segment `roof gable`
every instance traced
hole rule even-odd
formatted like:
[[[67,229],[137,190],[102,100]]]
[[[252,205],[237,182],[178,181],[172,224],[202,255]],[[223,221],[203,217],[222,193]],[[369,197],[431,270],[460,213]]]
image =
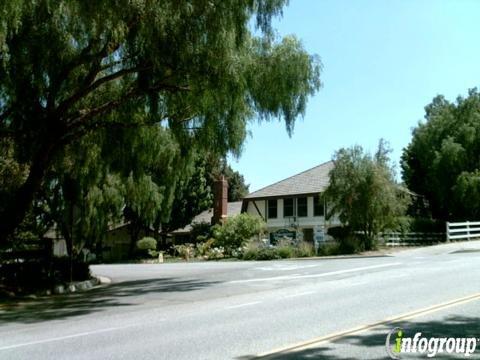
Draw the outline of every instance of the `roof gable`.
[[[249,194],[244,198],[246,199],[261,198],[307,194],[318,193],[325,191],[329,183],[329,173],[334,165],[332,161],[329,161],[280,181],[256,191]]]
[[[177,234],[178,233],[189,233],[192,229],[192,225],[195,224],[206,223],[210,224],[212,220],[213,214],[213,208],[205,210],[199,214],[194,217],[190,224],[187,225],[183,228],[177,229],[171,233]],[[241,214],[242,201],[235,202],[227,202],[227,217],[232,217]]]

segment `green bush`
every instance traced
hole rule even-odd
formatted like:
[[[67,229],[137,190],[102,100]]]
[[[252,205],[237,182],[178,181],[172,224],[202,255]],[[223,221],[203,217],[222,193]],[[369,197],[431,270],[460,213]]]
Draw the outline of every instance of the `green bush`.
[[[249,240],[256,237],[258,238],[265,230],[265,224],[263,220],[256,216],[254,216],[244,213],[227,219],[223,225],[216,225],[212,228],[213,236],[215,239],[215,245],[224,247],[226,253],[230,255],[234,251],[239,248],[244,247]]]
[[[255,260],[258,252],[258,250],[251,249],[247,249],[249,250],[244,251],[241,257],[244,260]]]
[[[240,253],[239,252],[238,257],[243,259],[244,260],[255,260],[255,259],[260,247],[264,246],[264,245],[257,241],[249,241],[242,250],[244,251]]]
[[[279,257],[283,259],[295,257],[296,253],[295,254],[295,249],[293,245],[291,240],[281,240],[277,243],[276,247]]]
[[[393,230],[396,232],[406,233],[411,232],[413,222],[413,218],[409,216],[408,216],[397,217],[395,226]]]
[[[241,258],[244,260],[263,260],[284,259],[298,257],[308,257],[315,256],[315,250],[313,244],[306,242],[300,242],[297,244],[292,244],[291,241],[281,240],[276,247],[269,247],[258,241],[250,241],[245,247]]]
[[[181,245],[175,245],[174,248],[180,257],[187,261],[190,259],[195,257],[195,248],[193,244],[183,244]]]
[[[331,236],[336,240],[340,240],[347,237],[352,233],[352,229],[350,227],[346,226],[336,226],[328,228],[327,233],[327,234]]]
[[[295,249],[296,255],[298,257],[308,257],[315,256],[315,250],[313,244],[303,241],[299,243],[298,244]]]
[[[332,252],[329,254],[321,254],[322,256],[325,255],[353,254],[363,250],[363,242],[360,235],[354,233],[349,226],[336,226],[328,229],[327,234],[331,236],[335,239],[336,245],[329,245],[325,251]],[[372,245],[375,246],[375,244]]]
[[[200,242],[196,244],[196,255],[198,256],[205,257],[211,249],[215,242],[216,241],[212,238],[204,242]]]
[[[157,240],[151,237],[145,237],[138,241],[137,241],[136,245],[139,250],[156,250],[157,246]]]
[[[198,223],[194,223],[192,224],[192,228],[190,234],[191,241],[196,242],[205,242],[212,237],[212,225],[209,223],[205,222],[202,222]]]
[[[427,218],[412,218],[410,228],[410,232],[419,232],[432,233],[445,232],[445,222],[438,220],[431,219]]]
[[[329,242],[322,244],[318,247],[317,255],[320,256],[333,256],[341,254],[340,247],[340,243],[336,241],[334,242]]]
[[[91,275],[88,263],[83,262],[77,259],[73,259],[71,263],[69,258],[65,257],[58,258],[54,257],[50,261],[42,260],[29,260],[19,263],[6,263],[0,264],[0,300],[2,297],[2,289],[13,292],[18,295],[33,293],[43,290],[52,289],[55,285],[68,283],[71,281],[82,281],[90,279]],[[72,273],[70,279],[70,270]]]
[[[359,252],[363,250],[362,242],[358,239],[358,237],[352,235],[347,237],[340,240],[339,245],[339,253],[342,254],[354,254]]]
[[[328,242],[320,245],[317,252],[317,255],[322,256],[327,256],[346,255],[358,253],[361,249],[360,248],[361,246],[359,240],[353,236],[348,237],[344,238],[339,241]]]
[[[255,261],[256,260],[274,260],[282,258],[280,257],[276,248],[260,248],[256,255]]]
[[[217,260],[222,259],[225,257],[225,253],[223,247],[215,247],[210,249],[206,252],[205,257],[208,260]]]
[[[144,256],[148,255],[152,257],[156,257],[158,256],[158,252],[156,251],[157,245],[157,240],[151,237],[145,237],[140,240],[136,242],[136,248],[137,246],[139,256]]]
[[[277,250],[278,256],[283,259],[295,257],[295,252],[293,248],[290,246],[281,246],[283,247],[278,247]]]
[[[275,248],[269,248],[263,243],[259,241],[249,241],[244,248],[243,253],[239,256],[244,260],[268,260],[273,259],[280,258]]]

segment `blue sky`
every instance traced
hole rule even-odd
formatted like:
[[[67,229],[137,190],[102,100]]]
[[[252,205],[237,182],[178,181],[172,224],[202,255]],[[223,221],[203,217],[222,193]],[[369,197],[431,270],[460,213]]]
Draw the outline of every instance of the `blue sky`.
[[[288,137],[283,123],[276,121],[268,123],[252,123],[249,128],[252,134],[246,141],[242,155],[238,160],[231,159],[231,166],[243,174],[252,191],[331,159],[334,150],[358,144],[373,152],[380,138],[386,139],[393,149],[392,159],[398,164],[402,150],[411,140],[411,129],[423,118],[425,107],[438,93],[453,101],[459,95],[466,95],[468,89],[480,85],[480,0],[378,0],[291,0],[282,17],[274,22],[279,35],[295,34],[303,43],[308,52],[319,54],[323,64],[322,80],[324,87],[309,101],[305,117],[297,120],[292,138]]]

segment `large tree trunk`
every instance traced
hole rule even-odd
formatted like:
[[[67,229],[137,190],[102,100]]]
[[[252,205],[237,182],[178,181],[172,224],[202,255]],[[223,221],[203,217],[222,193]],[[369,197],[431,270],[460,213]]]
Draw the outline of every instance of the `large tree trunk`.
[[[27,213],[31,207],[35,196],[41,186],[47,169],[50,164],[54,147],[53,143],[48,143],[41,147],[31,164],[29,174],[24,184],[17,190],[12,198],[5,208],[3,213],[0,213],[0,244],[4,244],[9,236],[11,235],[24,219]]]

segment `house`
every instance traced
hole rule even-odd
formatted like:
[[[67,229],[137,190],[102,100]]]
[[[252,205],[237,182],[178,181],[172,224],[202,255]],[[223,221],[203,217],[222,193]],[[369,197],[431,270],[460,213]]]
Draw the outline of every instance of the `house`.
[[[193,228],[196,224],[206,224],[210,225],[215,222],[213,220],[214,214],[214,210],[215,209],[211,208],[206,210],[195,216],[191,223],[182,228],[177,229],[170,233],[172,237],[172,242],[176,244],[194,241],[196,239],[191,239],[191,232]],[[227,210],[223,214],[223,218],[227,218],[235,216],[241,213],[242,205],[242,201],[235,202],[227,202]]]
[[[101,243],[101,254],[94,254],[97,249],[91,249],[83,248],[82,250],[85,260],[89,258],[93,259],[98,258],[104,261],[110,262],[128,260],[130,255],[131,237],[130,222],[122,221],[118,223],[109,225],[107,230],[105,233]],[[53,249],[53,255],[59,257],[68,256],[67,246],[66,241],[55,225],[43,235],[43,239],[52,243]],[[146,236],[155,237],[155,233],[153,229],[149,228],[139,230],[138,239]]]
[[[333,162],[329,161],[251,193],[243,199],[242,211],[254,215],[260,216],[266,222],[271,244],[282,238],[288,238],[318,243],[326,240],[326,232],[328,227],[340,224],[337,218],[327,220],[325,215],[328,204],[322,194],[329,184],[329,172],[334,166]]]
[[[105,261],[111,261],[111,262],[127,260],[131,257],[130,248],[132,244],[131,223],[123,221],[119,223],[109,225],[108,229],[102,242],[102,259]],[[139,240],[145,237],[151,237],[155,238],[157,237],[153,228],[149,227],[145,227],[139,231],[136,237]]]
[[[227,195],[228,197],[228,183],[226,179],[223,177],[214,183],[214,204],[213,208],[208,209],[195,216],[191,223],[180,229],[177,229],[170,233],[172,237],[172,242],[175,244],[188,242],[196,240],[191,238],[191,232],[195,224],[207,224],[209,225],[221,223],[226,219],[240,214],[242,209],[242,201],[232,202],[228,202]]]

